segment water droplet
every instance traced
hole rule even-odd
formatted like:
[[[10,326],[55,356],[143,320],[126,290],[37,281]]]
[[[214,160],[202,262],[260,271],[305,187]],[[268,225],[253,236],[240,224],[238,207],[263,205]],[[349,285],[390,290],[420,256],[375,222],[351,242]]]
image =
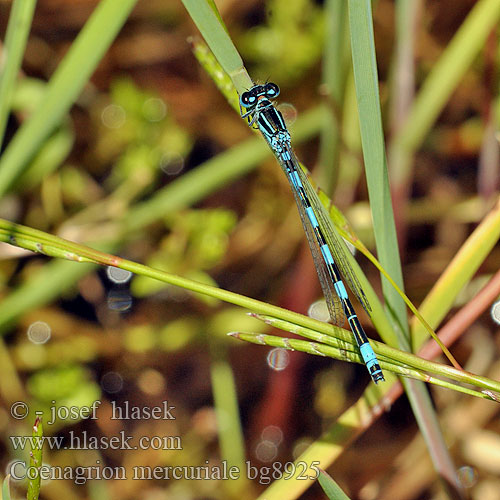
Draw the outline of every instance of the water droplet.
[[[102,112],[101,117],[102,123],[107,127],[113,129],[117,129],[123,126],[126,121],[126,113],[123,107],[115,104],[111,104],[106,106]]]
[[[51,335],[51,329],[49,325],[45,322],[41,321],[36,321],[29,326],[27,332],[27,336],[29,340],[35,344],[44,344],[50,339]]]
[[[262,441],[256,445],[255,455],[258,459],[263,462],[270,462],[276,458],[278,450],[275,444],[269,441]]]
[[[280,427],[274,425],[270,425],[263,429],[261,435],[262,441],[267,441],[278,445],[282,442],[283,438],[283,433]]]
[[[278,109],[282,114],[284,119],[287,126],[288,127],[293,124],[296,120],[298,115],[297,109],[292,104],[288,103],[281,103],[278,105]]]
[[[123,379],[120,374],[116,372],[111,371],[104,374],[101,378],[100,384],[103,390],[107,392],[112,394],[120,392],[123,387]]]
[[[176,153],[167,153],[162,156],[160,163],[160,167],[163,172],[170,176],[178,175],[183,169],[185,164],[184,158],[180,154]]]
[[[133,273],[127,270],[122,269],[111,266],[106,267],[106,272],[108,279],[117,284],[122,284],[128,282],[131,278]]]
[[[107,300],[108,306],[111,310],[114,310],[122,312],[127,310],[131,307],[132,303],[132,298],[129,292],[124,290],[111,290],[108,294]]]
[[[311,439],[307,438],[300,438],[296,443],[293,448],[292,454],[294,459],[294,460],[301,456],[311,445],[313,441]]]
[[[274,348],[268,353],[267,358],[267,363],[273,370],[280,371],[284,370],[287,366],[289,362],[289,354],[286,349],[280,348]]]
[[[316,319],[323,322],[327,322],[330,320],[330,316],[326,302],[324,299],[321,299],[311,304],[309,308],[307,313],[310,318]]]
[[[166,115],[167,111],[167,107],[165,103],[162,99],[158,98],[151,98],[146,100],[143,106],[143,113],[146,119],[151,122],[158,122],[162,120]]]
[[[495,322],[498,324],[500,324],[500,301],[496,301],[491,307],[491,316],[494,322]]]
[[[457,472],[458,478],[461,484],[465,488],[470,488],[476,484],[478,476],[476,471],[473,467],[469,466],[461,466]]]

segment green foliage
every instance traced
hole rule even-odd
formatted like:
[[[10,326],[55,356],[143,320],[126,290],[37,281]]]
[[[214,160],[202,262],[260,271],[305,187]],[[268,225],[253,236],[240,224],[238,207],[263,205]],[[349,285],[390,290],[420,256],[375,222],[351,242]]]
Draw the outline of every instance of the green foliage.
[[[265,24],[257,26],[241,34],[238,44],[244,56],[245,60],[255,65],[254,71],[257,80],[265,80],[272,74],[273,81],[278,81],[283,83],[296,81],[317,64],[323,50],[324,28],[324,12],[313,0],[298,0],[291,2],[287,0],[269,0],[266,10],[268,14]]]
[[[94,121],[98,130],[96,152],[98,159],[104,164],[115,162],[108,183],[109,189],[116,189],[123,183],[139,185],[152,190],[158,178],[168,172],[175,162],[182,162],[191,149],[192,141],[187,132],[177,125],[163,100],[156,94],[142,90],[131,79],[118,79],[112,84],[110,95],[111,102],[106,103],[93,110]]]
[[[203,328],[203,324],[201,320],[193,317],[188,317],[184,316],[169,322],[162,327],[159,334],[159,346],[164,350],[170,352],[178,351],[193,344],[194,340],[198,337]]]
[[[54,405],[53,400],[58,407],[66,407],[91,406],[93,402],[99,399],[101,392],[99,386],[91,379],[89,371],[80,365],[66,365],[62,364],[57,366],[40,370],[31,375],[27,382],[27,387],[34,400],[33,407],[44,412],[45,415],[50,414],[50,407]],[[54,430],[62,425],[67,425],[67,421],[62,421],[58,419],[55,424],[50,428]],[[71,420],[72,424],[76,422],[80,419]]]
[[[68,111],[75,101],[107,49],[124,23],[137,0],[103,0],[97,7],[77,39],[64,59],[58,67],[49,84],[43,100],[28,121],[25,122],[3,154],[0,163],[0,193],[4,194],[10,187],[12,183],[26,167],[28,162],[47,138],[61,122]]]
[[[228,237],[236,222],[235,214],[231,211],[220,209],[204,209],[177,212],[165,218],[165,223],[170,232],[162,240],[157,250],[152,253],[147,262],[149,266],[169,272],[185,276],[200,282],[215,285],[214,281],[207,272],[222,261],[228,247],[229,241]],[[164,284],[150,280],[144,277],[138,276],[133,280],[132,291],[136,296],[146,296],[165,288]]]

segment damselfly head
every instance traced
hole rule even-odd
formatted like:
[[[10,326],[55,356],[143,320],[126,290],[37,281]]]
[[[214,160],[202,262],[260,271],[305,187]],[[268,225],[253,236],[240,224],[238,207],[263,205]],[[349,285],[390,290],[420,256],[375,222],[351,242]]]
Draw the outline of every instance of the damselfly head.
[[[269,82],[263,85],[255,85],[249,90],[243,93],[240,97],[240,104],[245,108],[251,108],[256,105],[259,100],[265,98],[270,99],[268,100],[274,99],[279,95],[280,91],[279,86],[271,82]]]

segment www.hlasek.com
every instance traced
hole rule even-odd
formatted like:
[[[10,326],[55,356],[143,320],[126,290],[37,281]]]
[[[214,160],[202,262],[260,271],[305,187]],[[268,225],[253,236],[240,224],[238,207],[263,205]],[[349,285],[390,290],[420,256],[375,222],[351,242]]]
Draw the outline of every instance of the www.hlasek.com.
[[[126,435],[124,431],[120,431],[118,435],[112,436],[100,436],[100,437],[89,435],[87,431],[83,431],[77,435],[74,431],[70,431],[67,436],[10,436],[11,443],[14,450],[35,449],[41,449],[44,445],[53,450],[105,450],[109,449],[114,450],[145,450],[149,449],[158,450],[183,450],[181,436],[141,436],[134,441],[134,436]]]
[[[12,461],[8,471],[14,480],[35,479],[39,477],[43,480],[69,480],[80,485],[90,480],[108,480],[112,479],[121,480],[125,479],[144,480],[236,480],[243,476],[251,480],[256,480],[261,484],[266,485],[278,479],[315,480],[319,475],[319,461],[314,461],[309,464],[305,462],[288,462],[284,464],[275,461],[271,466],[254,467],[247,461],[243,470],[236,466],[229,466],[226,461],[212,465],[205,461],[205,465],[195,466],[168,466],[162,467],[134,466],[131,470],[121,466],[117,467],[103,466],[98,459],[95,466],[80,467],[43,465],[39,467],[26,466],[25,461]]]

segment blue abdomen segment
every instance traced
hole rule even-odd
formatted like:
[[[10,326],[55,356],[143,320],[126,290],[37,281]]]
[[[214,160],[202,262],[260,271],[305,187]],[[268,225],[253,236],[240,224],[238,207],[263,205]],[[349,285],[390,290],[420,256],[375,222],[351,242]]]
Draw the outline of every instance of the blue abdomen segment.
[[[296,170],[295,170],[291,172],[291,178],[295,188],[298,190],[299,188],[303,188],[302,182],[301,181]]]
[[[383,375],[376,356],[370,344],[366,342],[359,347],[361,355],[374,381],[377,382],[380,380],[384,380]]]
[[[363,359],[367,365],[370,363],[376,362],[377,360],[376,356],[370,344],[366,343],[360,346],[360,351]]]
[[[315,228],[319,227],[319,225],[315,215],[313,211],[312,207],[308,206],[305,210],[308,217],[310,221],[313,228]]]
[[[338,281],[334,283],[335,290],[337,294],[340,299],[347,299],[348,297],[346,289],[344,284],[342,281]]]
[[[331,252],[329,248],[326,244],[323,244],[320,248],[322,254],[324,259],[327,264],[333,266],[334,263],[333,258],[331,254]]]

